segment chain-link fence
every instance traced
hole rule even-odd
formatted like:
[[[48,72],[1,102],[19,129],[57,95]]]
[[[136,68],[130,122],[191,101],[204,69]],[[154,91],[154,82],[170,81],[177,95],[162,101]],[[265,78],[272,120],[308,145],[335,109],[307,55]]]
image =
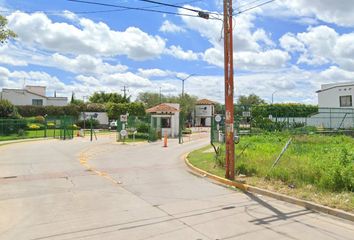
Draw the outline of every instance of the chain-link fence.
[[[68,116],[62,117],[48,117],[46,118],[38,116],[40,117],[17,119],[0,119],[0,141],[21,139],[32,138],[44,138],[48,137],[62,139],[71,139],[75,135],[74,132],[78,128],[74,124],[74,118]]]
[[[277,111],[268,106],[235,106],[234,126],[235,134],[239,135],[248,134],[257,134],[265,132],[273,132],[290,131],[296,133],[308,133],[312,132],[333,133],[343,133],[354,134],[354,109],[350,108],[346,109],[340,108],[318,108],[307,111],[300,112],[290,108],[285,111]],[[213,116],[211,130],[211,142],[224,142],[224,117],[221,113],[217,122],[215,116]]]

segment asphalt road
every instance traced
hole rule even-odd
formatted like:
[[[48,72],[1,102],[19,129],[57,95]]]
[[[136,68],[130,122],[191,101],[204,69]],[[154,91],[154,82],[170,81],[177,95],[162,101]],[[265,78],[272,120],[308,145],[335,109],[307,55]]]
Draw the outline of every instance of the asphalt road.
[[[345,239],[354,239],[354,223],[310,211],[300,207],[262,196],[246,194],[219,186],[205,179],[190,174],[181,158],[182,154],[207,144],[207,139],[200,139],[180,145],[175,141],[169,141],[169,148],[163,148],[161,143],[129,145],[114,144],[114,138],[100,136],[98,141],[91,143],[86,139],[78,139],[67,141],[48,140],[0,146],[0,240],[45,239],[115,239],[183,239],[187,240],[228,239]]]

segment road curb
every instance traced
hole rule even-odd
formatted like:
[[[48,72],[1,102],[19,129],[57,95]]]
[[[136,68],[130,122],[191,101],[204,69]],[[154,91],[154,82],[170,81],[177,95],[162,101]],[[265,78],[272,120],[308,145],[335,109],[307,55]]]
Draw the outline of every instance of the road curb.
[[[0,140],[0,147],[3,146],[7,145],[20,143],[31,142],[39,141],[48,140],[52,140],[55,138],[30,138],[28,139],[23,139],[17,140],[5,141],[1,142]]]
[[[315,203],[299,199],[282,194],[263,189],[238,182],[229,180],[212,174],[205,171],[196,167],[189,162],[188,158],[189,152],[183,156],[185,163],[189,168],[191,170],[198,175],[211,179],[223,185],[231,187],[235,187],[243,191],[247,192],[254,193],[270,197],[286,202],[298,205],[310,210],[312,210],[330,215],[337,217],[354,222],[354,214],[349,213],[342,210],[332,208]]]

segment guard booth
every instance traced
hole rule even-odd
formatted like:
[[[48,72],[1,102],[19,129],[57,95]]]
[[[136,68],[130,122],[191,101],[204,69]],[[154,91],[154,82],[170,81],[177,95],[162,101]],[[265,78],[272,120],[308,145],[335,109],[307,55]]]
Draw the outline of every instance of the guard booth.
[[[179,135],[179,130],[180,118],[179,120],[180,112],[180,105],[176,103],[163,103],[146,110],[146,112],[150,114],[151,120],[151,128],[155,129],[161,137],[166,135],[169,137],[173,138],[177,138]]]

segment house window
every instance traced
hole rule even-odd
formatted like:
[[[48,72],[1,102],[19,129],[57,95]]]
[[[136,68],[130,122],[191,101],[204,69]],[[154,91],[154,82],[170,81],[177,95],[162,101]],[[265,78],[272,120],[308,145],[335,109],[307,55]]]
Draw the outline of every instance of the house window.
[[[351,107],[352,105],[352,96],[350,95],[346,96],[340,96],[340,107]]]
[[[161,127],[164,128],[171,128],[171,119],[169,118],[161,118]]]
[[[35,106],[43,106],[43,99],[32,99],[32,105]]]

